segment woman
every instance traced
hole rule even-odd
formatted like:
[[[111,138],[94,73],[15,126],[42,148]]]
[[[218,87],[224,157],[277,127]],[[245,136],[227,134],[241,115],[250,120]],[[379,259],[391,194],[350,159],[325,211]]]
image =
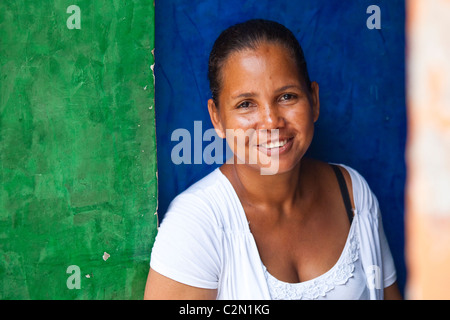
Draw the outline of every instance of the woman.
[[[265,20],[251,20],[226,29],[217,39],[210,54],[209,75],[212,97],[207,103],[211,120],[218,135],[226,139],[234,155],[233,159],[211,173],[174,199],[161,225],[153,248],[145,298],[152,299],[390,299],[400,298],[393,261],[383,230],[377,201],[363,178],[354,170],[343,165],[337,166],[303,157],[311,143],[320,108],[318,83],[310,81],[301,47],[291,32],[280,24]],[[270,175],[262,172],[271,166]]]

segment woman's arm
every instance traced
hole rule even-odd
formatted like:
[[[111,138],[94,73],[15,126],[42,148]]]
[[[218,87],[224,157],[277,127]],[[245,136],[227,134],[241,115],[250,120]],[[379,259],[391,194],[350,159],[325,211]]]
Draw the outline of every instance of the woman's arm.
[[[144,300],[214,300],[217,296],[217,289],[207,289],[199,288],[180,283],[164,276],[151,269],[150,269],[147,280],[144,296]]]
[[[400,291],[398,287],[397,282],[386,288],[384,288],[384,299],[387,300],[402,300],[402,297]]]

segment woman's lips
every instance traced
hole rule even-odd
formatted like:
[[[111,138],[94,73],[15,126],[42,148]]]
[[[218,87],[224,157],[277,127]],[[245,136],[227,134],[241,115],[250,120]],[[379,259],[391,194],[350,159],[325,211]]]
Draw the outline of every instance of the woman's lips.
[[[279,155],[288,152],[292,146],[293,142],[293,137],[289,138],[285,138],[268,142],[257,145],[257,149],[262,152],[268,155],[279,154]]]

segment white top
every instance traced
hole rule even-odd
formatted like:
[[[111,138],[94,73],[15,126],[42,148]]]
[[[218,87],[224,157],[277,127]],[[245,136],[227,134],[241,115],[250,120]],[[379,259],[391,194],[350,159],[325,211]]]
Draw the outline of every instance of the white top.
[[[396,277],[395,267],[383,229],[377,200],[362,176],[349,167],[342,165],[349,173],[352,180],[355,214],[345,246],[337,263],[327,272],[316,278],[296,284],[290,284],[278,280],[269,274],[262,262],[242,206],[234,189],[229,181],[218,168],[176,197],[171,203],[159,229],[152,251],[150,265],[152,269],[165,276],[179,282],[201,288],[218,289],[217,299],[383,299],[383,288],[395,283]]]
[[[277,300],[331,300],[369,300],[369,289],[366,283],[366,278],[359,255],[360,246],[359,243],[358,228],[354,226],[357,224],[356,219],[352,224],[343,250],[336,264],[329,270],[325,273],[313,279],[298,283],[289,283],[278,280],[265,269],[265,273],[271,298]]]

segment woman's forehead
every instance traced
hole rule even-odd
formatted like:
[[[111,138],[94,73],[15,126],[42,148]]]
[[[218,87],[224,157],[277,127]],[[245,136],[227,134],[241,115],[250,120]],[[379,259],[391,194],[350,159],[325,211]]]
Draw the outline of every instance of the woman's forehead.
[[[233,53],[225,62],[222,68],[222,74],[223,84],[233,85],[237,82],[249,80],[262,77],[272,79],[279,77],[292,79],[299,81],[299,76],[298,69],[294,60],[285,48],[281,46],[271,45],[266,45],[253,49],[249,49]]]

